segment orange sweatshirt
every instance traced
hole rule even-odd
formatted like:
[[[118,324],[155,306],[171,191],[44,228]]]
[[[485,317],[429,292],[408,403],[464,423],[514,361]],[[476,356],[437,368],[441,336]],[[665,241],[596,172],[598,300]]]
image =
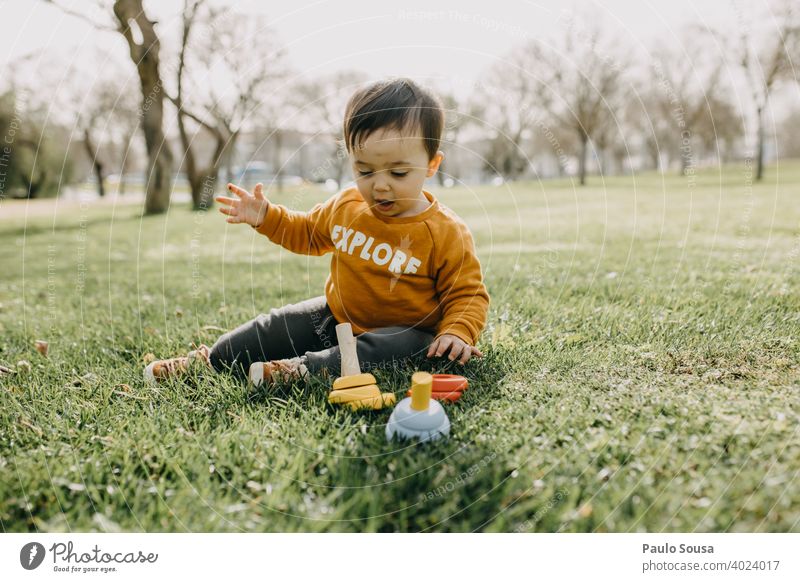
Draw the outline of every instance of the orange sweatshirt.
[[[438,202],[431,193],[422,191],[432,205],[420,214],[408,217],[386,217],[372,211],[355,188],[349,188],[314,206],[308,213],[295,211],[270,202],[264,221],[256,230],[292,252],[318,256],[332,251],[331,270],[324,287],[327,303],[337,322],[350,322],[356,335],[377,328],[393,326],[417,327],[434,330],[437,337],[445,333],[455,335],[474,346],[486,323],[489,301],[471,234],[463,221],[451,210]]]

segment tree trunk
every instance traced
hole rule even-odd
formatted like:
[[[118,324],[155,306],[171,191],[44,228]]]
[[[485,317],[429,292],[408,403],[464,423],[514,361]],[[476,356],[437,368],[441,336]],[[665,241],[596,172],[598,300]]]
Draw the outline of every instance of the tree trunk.
[[[194,210],[205,211],[212,207],[222,159],[222,151],[225,147],[225,141],[221,136],[217,136],[217,146],[209,166],[204,168],[197,168],[191,142],[183,124],[182,114],[179,110],[179,126],[183,144],[185,149],[184,160],[184,169],[189,186]]]
[[[764,168],[764,149],[765,145],[764,141],[764,128],[763,109],[758,107],[757,114],[757,149],[756,172],[755,180],[760,182],[763,178]]]
[[[126,180],[126,176],[131,167],[131,148],[135,135],[135,131],[130,131],[127,138],[124,140],[125,146],[122,160],[120,165],[121,169],[119,182],[118,185],[118,195],[125,195],[127,183]]]
[[[234,182],[234,177],[233,164],[235,153],[235,145],[232,141],[229,145],[225,158],[226,180],[229,184],[230,183]]]
[[[651,143],[647,146],[651,157],[652,169],[658,172],[661,170],[661,158],[659,148],[657,142],[655,143]]]
[[[227,147],[234,147],[235,136],[227,140],[219,131],[215,136],[217,140],[215,151],[211,159],[210,165],[204,171],[197,173],[195,180],[197,181],[196,187],[192,187],[192,194],[194,210],[203,211],[207,210],[213,206],[214,200],[214,196],[217,185],[219,174]]]
[[[204,211],[209,209],[213,204],[213,200],[219,173],[218,167],[212,166],[204,171],[196,174],[190,180],[190,185],[193,204],[193,209],[199,211]]]
[[[580,139],[579,169],[578,167],[580,185],[585,185],[586,183],[587,160],[588,150],[588,136],[583,132],[581,132]]]
[[[225,162],[226,178],[227,182],[234,182],[234,159],[240,130],[236,129],[221,145],[218,141],[218,146],[222,146],[221,150],[218,149],[220,158],[220,162],[216,163],[221,170],[223,158]]]
[[[274,176],[278,193],[283,193],[283,180],[282,157],[282,151],[283,133],[281,129],[276,129],[274,133],[273,158]]]
[[[140,111],[148,158],[146,178],[145,214],[163,213],[168,209],[172,185],[173,158],[163,130],[163,87],[159,69],[159,40],[154,28],[154,23],[147,18],[142,5],[142,0],[116,0],[113,9],[119,23],[119,28],[128,43],[131,57],[138,70],[143,98]],[[142,42],[138,43],[131,26],[135,26],[140,30]]]
[[[220,169],[222,165],[227,147],[234,147],[236,135],[227,140],[220,131],[213,131],[216,142],[216,146],[209,165],[203,168],[198,168],[192,145],[192,136],[188,134],[184,118],[187,114],[182,108],[180,99],[177,99],[178,114],[178,125],[184,152],[184,169],[189,186],[194,210],[203,211],[207,210],[213,206],[215,192],[219,176]]]
[[[337,150],[333,153],[336,160],[336,172],[335,177],[337,184],[337,188],[341,189],[343,177],[345,172],[345,167],[347,164],[348,157],[340,154],[339,146],[337,146]]]
[[[23,172],[20,176],[25,186],[27,193],[27,198],[32,199],[37,198],[47,179],[47,172],[43,170],[37,179],[33,179],[33,170],[31,173],[31,179],[28,178],[27,174]]]
[[[680,158],[680,175],[685,176],[690,166],[690,162],[692,153],[690,145],[687,150],[681,145]]]
[[[606,175],[609,173],[608,166],[608,157],[606,149],[603,147],[595,149],[597,160],[597,164],[600,176]]]
[[[93,167],[97,183],[98,194],[101,199],[105,196],[104,179],[103,166],[97,155],[97,150],[92,140],[89,129],[88,128],[84,130],[84,145]]]

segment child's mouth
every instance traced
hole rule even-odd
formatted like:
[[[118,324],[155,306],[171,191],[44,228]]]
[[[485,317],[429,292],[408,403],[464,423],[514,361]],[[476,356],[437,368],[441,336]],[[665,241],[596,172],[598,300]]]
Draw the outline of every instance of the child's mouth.
[[[394,201],[376,201],[376,204],[378,208],[382,211],[387,211],[392,209],[394,205]]]

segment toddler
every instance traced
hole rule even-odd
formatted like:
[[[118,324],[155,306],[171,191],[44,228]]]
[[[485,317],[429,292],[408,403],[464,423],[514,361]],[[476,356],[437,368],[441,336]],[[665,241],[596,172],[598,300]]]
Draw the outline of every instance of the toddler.
[[[423,187],[424,181],[436,174],[444,156],[439,150],[445,115],[438,98],[409,79],[381,81],[360,89],[351,97],[346,108],[343,132],[356,183],[303,213],[266,200],[261,183],[250,192],[228,183],[229,195],[216,198],[229,223],[249,225],[259,233],[295,253],[318,256],[333,253],[324,295],[272,310],[221,336],[212,347],[202,346],[183,357],[149,363],[144,376],[150,382],[185,373],[191,362],[249,377],[255,383],[299,379],[310,373],[340,375],[340,356],[334,327],[348,321],[357,337],[357,357],[366,370],[395,361],[405,361],[426,351],[426,357],[444,357],[464,364],[473,356],[483,356],[475,346],[486,321],[489,301],[472,237],[464,222]]]

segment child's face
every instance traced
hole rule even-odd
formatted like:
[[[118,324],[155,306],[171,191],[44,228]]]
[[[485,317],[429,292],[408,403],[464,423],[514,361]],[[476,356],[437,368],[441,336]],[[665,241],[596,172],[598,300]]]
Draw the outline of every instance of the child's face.
[[[358,190],[364,199],[376,213],[389,217],[413,216],[424,210],[430,204],[421,192],[425,179],[434,175],[443,159],[441,151],[430,161],[423,144],[423,138],[417,134],[405,135],[396,129],[380,128],[369,135],[350,156]]]

